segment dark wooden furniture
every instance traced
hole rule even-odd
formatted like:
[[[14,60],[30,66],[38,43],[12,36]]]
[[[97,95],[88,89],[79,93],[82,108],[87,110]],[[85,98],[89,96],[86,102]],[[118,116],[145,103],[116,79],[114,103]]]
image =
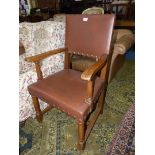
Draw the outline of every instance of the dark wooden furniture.
[[[116,20],[115,24],[115,28],[118,29],[126,29],[135,30],[135,21],[133,20]]]
[[[102,0],[102,7],[104,8],[104,12],[107,13],[111,13],[111,6],[112,0]]]
[[[117,20],[116,19],[115,26],[126,27],[135,27],[135,21],[133,20]]]
[[[55,12],[57,8],[57,6],[58,0],[37,0],[37,8],[50,8],[54,10]]]
[[[53,17],[54,13],[56,13],[53,9],[49,8],[33,8],[32,10],[31,8],[30,15],[24,17],[22,16],[19,17],[19,22],[26,22],[24,21],[29,22],[37,22],[44,21],[48,20],[48,19]]]
[[[39,22],[44,20],[44,18],[40,15],[30,15],[28,16],[24,16],[26,17],[20,16],[19,18],[19,22],[33,22],[31,23],[35,22]]]
[[[85,0],[81,1],[67,0],[60,0],[60,9],[62,13],[73,14],[81,14],[83,10],[84,10],[93,6],[102,6],[103,2],[102,0],[101,1],[93,0]]]
[[[111,5],[111,11],[115,13],[116,15],[116,19],[123,19],[127,20],[131,17],[129,17],[131,12],[131,2],[132,0],[123,1],[119,0],[112,2]]]
[[[66,20],[66,37],[65,41],[66,48],[58,49],[54,50],[32,57],[26,58],[27,61],[35,63],[36,71],[37,71],[38,81],[32,85],[28,86],[29,93],[31,94],[36,113],[37,120],[42,123],[43,114],[54,107],[66,113],[70,116],[76,119],[78,124],[78,149],[83,150],[87,139],[98,117],[103,111],[103,101],[105,97],[108,81],[109,70],[112,53],[111,42],[112,35],[115,17],[114,15],[110,14],[108,15],[67,15]],[[50,56],[64,51],[65,57],[65,69],[59,72],[49,76],[43,79],[42,73],[40,67],[40,61]],[[96,63],[91,66],[82,73],[81,72],[70,69],[70,57],[75,53],[79,55],[83,55],[96,58]],[[48,106],[45,110],[41,111],[39,103],[38,98],[48,103]],[[91,113],[97,108],[92,118],[90,117]],[[107,67],[106,68],[106,74],[103,73],[103,68]],[[100,71],[100,77],[96,76]],[[91,118],[88,124],[88,121],[89,117]]]
[[[43,20],[47,20],[52,17],[53,17],[53,15],[59,12],[59,5],[58,0],[36,0],[36,4],[35,8],[32,8],[30,14],[29,18],[28,16],[30,22],[38,22]]]

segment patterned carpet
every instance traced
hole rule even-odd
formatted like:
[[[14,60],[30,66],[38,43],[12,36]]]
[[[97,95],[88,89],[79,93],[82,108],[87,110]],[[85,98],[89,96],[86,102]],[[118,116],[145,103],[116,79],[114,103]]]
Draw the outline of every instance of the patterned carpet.
[[[21,151],[21,155],[104,155],[122,119],[129,108],[133,103],[135,99],[135,83],[134,85],[135,71],[134,73],[135,66],[134,61],[125,61],[123,66],[116,76],[109,85],[108,87],[105,106],[103,115],[99,117],[87,141],[86,147],[83,152],[79,152],[76,147],[77,138],[77,134],[76,132],[77,128],[75,120],[66,115],[66,114],[54,109],[44,115],[44,120],[42,124],[38,123],[35,119],[29,118],[26,122],[25,126],[21,130],[27,134],[32,135],[32,140],[22,141],[22,135],[20,135],[20,142],[24,147],[24,143],[31,143],[33,147],[29,148],[28,147]]]

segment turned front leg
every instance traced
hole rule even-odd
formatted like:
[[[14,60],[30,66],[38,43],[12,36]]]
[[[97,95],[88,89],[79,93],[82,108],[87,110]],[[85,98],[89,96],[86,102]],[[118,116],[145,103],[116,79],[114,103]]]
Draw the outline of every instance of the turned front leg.
[[[36,117],[38,122],[42,122],[43,118],[43,115],[41,111],[39,102],[37,97],[33,96],[32,97],[33,104],[36,112]]]
[[[82,123],[78,123],[78,149],[80,150],[84,150],[85,144],[85,124],[83,121]]]

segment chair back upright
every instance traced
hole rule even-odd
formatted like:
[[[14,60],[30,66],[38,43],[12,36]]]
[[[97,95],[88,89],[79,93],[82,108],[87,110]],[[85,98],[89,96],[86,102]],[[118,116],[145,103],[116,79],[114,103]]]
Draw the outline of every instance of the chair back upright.
[[[113,14],[98,15],[96,14],[94,15],[67,15],[66,20],[66,36],[65,45],[68,49],[69,53],[77,54],[86,56],[99,58],[103,56],[104,54],[108,55],[110,51],[110,48],[113,30],[115,17]]]

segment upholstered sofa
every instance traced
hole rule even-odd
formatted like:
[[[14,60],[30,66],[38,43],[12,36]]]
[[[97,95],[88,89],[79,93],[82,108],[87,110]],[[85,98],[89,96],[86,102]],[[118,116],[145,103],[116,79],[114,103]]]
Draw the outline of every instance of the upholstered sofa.
[[[19,32],[20,50],[24,50],[25,48],[25,52],[21,51],[20,53],[19,60],[19,121],[21,122],[25,120],[29,117],[33,117],[36,115],[35,114],[30,95],[28,92],[27,87],[29,85],[37,80],[37,76],[35,70],[34,64],[26,62],[25,59],[27,57],[39,54],[50,50],[64,47],[65,37],[65,22],[55,21],[41,21],[43,22],[33,23],[28,23],[24,22],[19,24]],[[114,50],[112,58],[112,62],[111,66],[110,75],[114,75],[114,74],[119,67],[121,63],[120,63],[123,56],[126,51],[130,48],[134,41],[134,37],[131,31],[127,30],[115,30],[113,38],[114,46]],[[41,68],[43,72],[43,77],[45,77],[51,74],[59,71],[64,68],[63,64],[64,58],[63,52],[62,54],[58,54],[50,57],[42,61]],[[41,107],[42,109],[46,107],[45,103],[41,102]],[[24,47],[20,46],[23,45]]]
[[[33,117],[35,113],[34,110],[30,96],[27,89],[27,86],[37,81],[37,76],[35,70],[34,64],[26,62],[25,59],[27,57],[39,54],[50,50],[64,47],[64,38],[65,26],[64,24],[60,22],[48,21],[41,21],[43,22],[33,23],[28,23],[24,22],[19,24],[19,39],[20,43],[19,52],[20,53],[19,60],[19,121],[21,122],[25,120],[29,117]],[[41,68],[43,71],[43,77],[45,77],[51,74],[59,71],[64,68],[63,64],[64,58],[63,59],[63,54],[58,54],[48,58],[43,61],[42,60]],[[43,109],[46,105],[47,104],[41,102],[42,107]],[[25,48],[25,52],[23,51]],[[24,47],[21,46],[23,45]]]

